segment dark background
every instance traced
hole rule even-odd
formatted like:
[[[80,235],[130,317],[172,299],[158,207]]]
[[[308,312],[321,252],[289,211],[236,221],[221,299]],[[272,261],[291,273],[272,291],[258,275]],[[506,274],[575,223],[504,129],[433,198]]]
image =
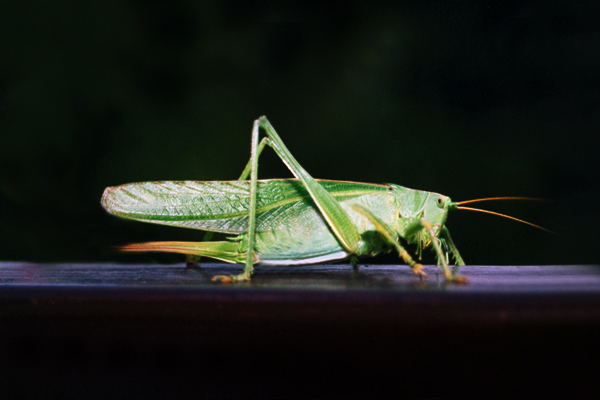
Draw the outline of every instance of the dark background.
[[[39,261],[168,261],[182,258],[157,255],[119,255],[109,250],[111,245],[148,240],[197,240],[203,233],[119,220],[104,213],[99,203],[104,187],[131,182],[153,180],[235,180],[248,160],[252,120],[266,114],[299,162],[316,178],[385,182],[446,194],[457,200],[491,196],[536,196],[555,200],[550,203],[482,203],[482,207],[508,213],[557,231],[556,236],[511,221],[476,213],[454,212],[447,223],[467,264],[548,264],[597,263],[594,250],[598,213],[597,136],[600,125],[600,34],[597,2],[522,1],[500,2],[364,2],[106,1],[16,2],[0,5],[0,259]],[[292,176],[269,150],[261,160],[260,178]]]

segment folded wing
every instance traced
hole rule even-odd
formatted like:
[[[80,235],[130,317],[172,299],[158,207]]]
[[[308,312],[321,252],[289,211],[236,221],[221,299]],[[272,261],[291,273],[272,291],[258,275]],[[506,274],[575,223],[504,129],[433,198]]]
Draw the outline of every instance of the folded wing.
[[[135,183],[106,188],[101,201],[103,207],[110,213],[124,218],[147,222],[234,234],[246,232],[248,221],[249,191],[249,181],[164,181]],[[259,180],[259,188],[257,210],[257,231],[273,229],[284,223],[286,218],[308,207],[318,212],[309,194],[299,181],[293,179]],[[387,186],[337,181],[319,181],[335,198],[357,196],[368,192],[384,190]]]

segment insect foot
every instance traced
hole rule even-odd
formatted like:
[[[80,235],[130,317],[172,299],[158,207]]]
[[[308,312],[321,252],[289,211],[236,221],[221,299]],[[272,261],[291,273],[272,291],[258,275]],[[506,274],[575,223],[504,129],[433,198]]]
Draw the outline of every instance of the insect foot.
[[[186,265],[185,267],[189,269],[201,269],[198,263],[201,259],[201,256],[187,255],[186,258]]]
[[[219,275],[215,276],[210,280],[213,282],[225,284],[233,283],[238,282],[246,282],[250,281],[250,277],[248,274],[242,273],[243,274],[227,276],[228,275]]]
[[[422,277],[427,277],[427,275],[424,271],[423,269],[423,265],[419,263],[415,263],[412,267],[412,270],[415,275],[418,275]]]
[[[458,276],[454,275],[451,277],[447,278],[446,277],[447,281],[458,284],[466,284],[469,282],[469,278],[465,276]]]

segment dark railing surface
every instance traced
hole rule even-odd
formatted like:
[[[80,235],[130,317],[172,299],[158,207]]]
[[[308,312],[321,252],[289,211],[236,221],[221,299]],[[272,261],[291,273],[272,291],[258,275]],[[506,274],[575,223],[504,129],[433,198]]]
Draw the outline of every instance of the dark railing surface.
[[[195,269],[182,265],[52,264],[0,262],[0,385],[21,398],[62,398],[66,395],[84,397],[92,393],[101,398],[122,396],[135,387],[139,396],[157,394],[166,397],[189,394],[216,397],[296,397],[369,396],[387,394],[439,395],[480,390],[503,392],[515,390],[519,385],[532,389],[568,390],[575,393],[596,380],[600,329],[600,265],[542,266],[465,266],[459,271],[470,278],[468,285],[447,284],[436,267],[426,266],[427,279],[419,279],[404,265],[361,265],[357,270],[348,265],[322,265],[295,267],[257,267],[252,282],[230,285],[211,283],[213,275],[240,273],[240,265],[204,264]]]

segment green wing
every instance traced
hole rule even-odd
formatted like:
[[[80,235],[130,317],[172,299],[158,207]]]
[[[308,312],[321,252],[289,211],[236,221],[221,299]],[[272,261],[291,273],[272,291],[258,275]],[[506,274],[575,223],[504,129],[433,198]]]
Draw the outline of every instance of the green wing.
[[[243,233],[247,230],[248,222],[249,190],[249,181],[165,181],[136,183],[106,188],[102,198],[102,205],[109,213],[128,219],[233,234]],[[309,207],[318,210],[307,191],[299,181],[294,179],[259,180],[257,212],[257,232],[283,228],[289,219]],[[388,190],[389,186],[354,182],[319,180],[320,184],[337,199],[341,200]]]

